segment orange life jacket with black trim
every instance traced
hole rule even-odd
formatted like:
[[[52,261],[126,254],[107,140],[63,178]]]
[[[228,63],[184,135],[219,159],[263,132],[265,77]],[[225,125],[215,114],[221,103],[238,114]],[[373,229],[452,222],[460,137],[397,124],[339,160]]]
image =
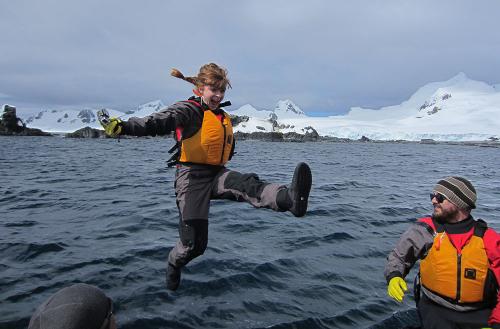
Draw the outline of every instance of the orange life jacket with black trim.
[[[484,247],[483,237],[487,227],[486,223],[479,219],[475,224],[474,229],[474,233],[459,253],[452,243],[441,225],[435,225],[434,238],[433,244],[426,257],[420,263],[420,281],[423,286],[431,292],[440,296],[451,302],[457,304],[480,303],[485,302],[486,294],[489,265],[489,261]]]
[[[178,129],[177,134],[178,142],[180,142],[180,152],[178,162],[183,163],[190,163],[216,165],[223,165],[229,161],[234,141],[233,131],[230,116],[221,109],[221,114],[216,114],[212,111],[208,109],[204,110],[200,104],[194,101],[189,101],[197,106],[203,113],[203,119],[201,127],[193,136],[183,139]]]

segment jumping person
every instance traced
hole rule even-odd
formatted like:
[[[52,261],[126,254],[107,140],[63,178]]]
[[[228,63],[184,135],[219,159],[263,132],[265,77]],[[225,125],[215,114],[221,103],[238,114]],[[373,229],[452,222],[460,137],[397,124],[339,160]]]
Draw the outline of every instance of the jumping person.
[[[476,190],[467,179],[457,176],[444,178],[438,182],[430,196],[434,210],[432,216],[420,219],[403,234],[394,249],[388,256],[384,274],[388,283],[388,295],[397,301],[402,302],[407,286],[404,279],[416,261],[420,259],[420,268],[414,291],[419,315],[424,329],[461,329],[490,327],[496,329],[500,329],[500,292],[497,287],[500,280],[500,235],[492,229],[483,221],[473,219],[470,211],[476,207]]]
[[[177,143],[171,151],[178,149],[171,162],[176,168],[175,188],[177,205],[180,214],[179,227],[179,240],[169,253],[166,278],[168,290],[176,290],[180,284],[181,268],[194,258],[203,254],[207,246],[208,232],[208,214],[211,199],[226,199],[247,202],[258,208],[268,208],[278,211],[289,211],[296,217],[303,217],[307,210],[308,198],[312,182],[312,177],[309,165],[300,162],[296,167],[290,186],[263,182],[255,173],[244,174],[226,168],[225,164],[230,160],[234,152],[235,142],[230,117],[222,108],[231,102],[222,103],[226,89],[231,86],[225,69],[212,62],[201,67],[197,76],[185,77],[180,71],[173,69],[171,75],[192,83],[195,87],[193,96],[187,100],[178,102],[158,112],[144,118],[130,118],[127,122],[116,118],[100,121],[106,132],[111,137],[123,135],[146,136],[165,135],[173,132]]]

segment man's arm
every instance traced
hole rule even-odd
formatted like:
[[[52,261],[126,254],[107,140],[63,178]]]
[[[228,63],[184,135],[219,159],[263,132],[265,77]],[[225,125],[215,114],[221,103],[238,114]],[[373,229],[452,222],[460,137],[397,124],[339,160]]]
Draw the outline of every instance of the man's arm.
[[[421,222],[417,222],[409,227],[403,234],[397,243],[394,249],[389,253],[384,271],[384,275],[388,283],[392,278],[397,277],[404,278],[411,269],[417,260],[423,258],[432,245],[433,241],[433,235],[427,224]]]

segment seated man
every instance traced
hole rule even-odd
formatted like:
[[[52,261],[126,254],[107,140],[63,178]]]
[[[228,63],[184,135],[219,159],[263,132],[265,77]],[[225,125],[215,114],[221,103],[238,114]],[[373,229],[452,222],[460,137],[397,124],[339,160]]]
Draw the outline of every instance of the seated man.
[[[388,295],[400,303],[407,288],[404,278],[418,259],[420,260],[419,283],[415,285],[422,293],[414,292],[423,329],[435,329],[500,328],[500,293],[497,288],[500,278],[500,235],[488,226],[485,221],[473,219],[470,211],[476,207],[476,190],[467,179],[454,176],[440,180],[429,195],[434,209],[432,217],[421,218],[405,232],[387,258],[387,263],[384,274],[388,283]]]

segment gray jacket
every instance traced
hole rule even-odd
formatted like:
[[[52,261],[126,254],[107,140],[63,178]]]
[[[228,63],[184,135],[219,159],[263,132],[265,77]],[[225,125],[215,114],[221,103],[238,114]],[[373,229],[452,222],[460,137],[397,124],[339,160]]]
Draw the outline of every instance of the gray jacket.
[[[432,246],[434,238],[434,232],[428,225],[422,222],[416,222],[407,229],[400,238],[395,247],[389,254],[387,257],[387,261],[384,272],[384,275],[388,283],[393,277],[400,277],[404,279],[416,262],[426,256],[427,252]]]

